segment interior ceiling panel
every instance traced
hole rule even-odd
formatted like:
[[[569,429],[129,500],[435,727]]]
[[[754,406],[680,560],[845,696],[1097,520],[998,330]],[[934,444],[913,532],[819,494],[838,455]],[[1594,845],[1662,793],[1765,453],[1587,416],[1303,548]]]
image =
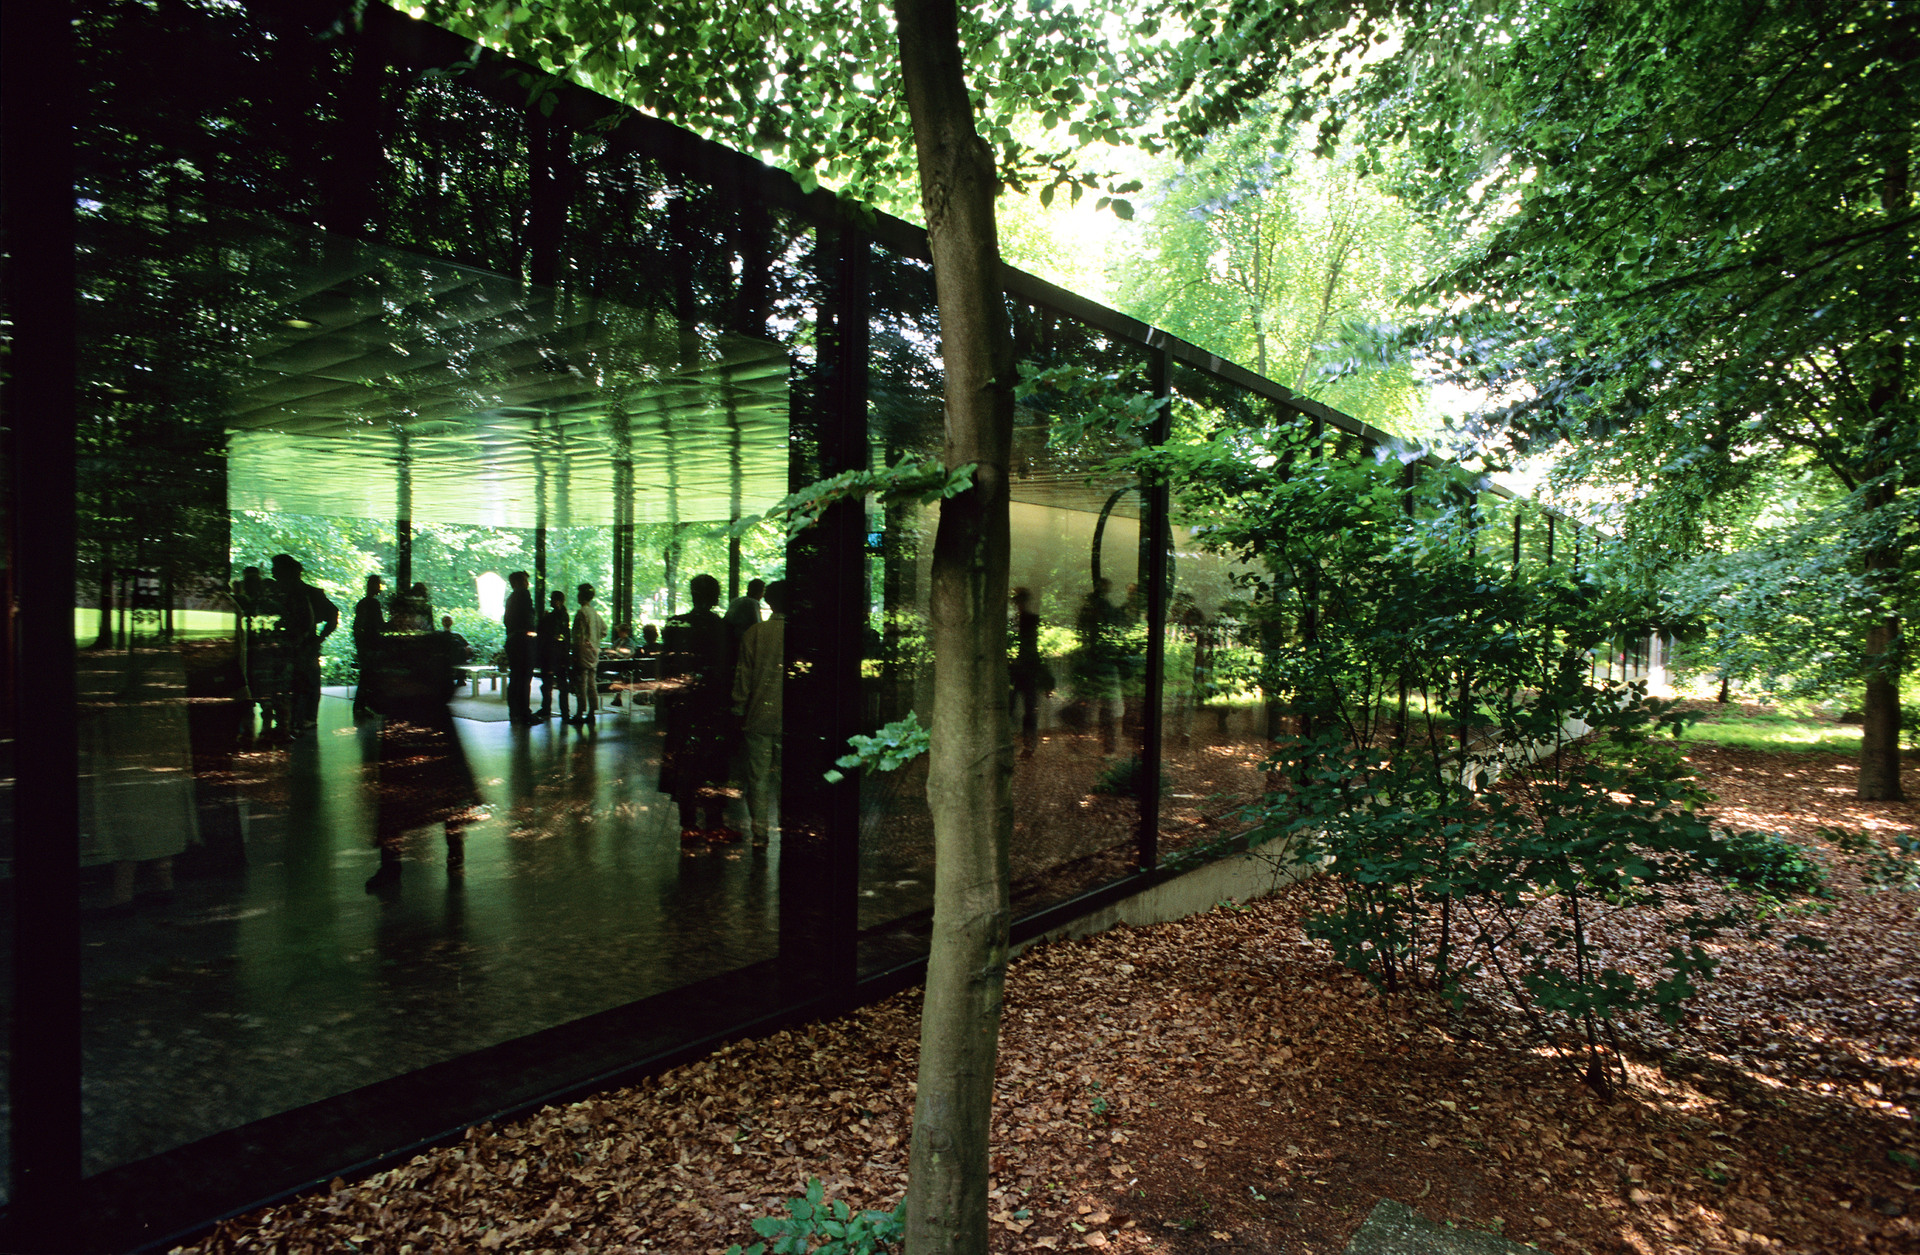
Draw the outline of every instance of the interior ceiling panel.
[[[698,330],[684,340],[673,318],[593,299],[568,301],[497,275],[386,248],[269,226],[234,240],[235,267],[218,275],[234,296],[224,311],[238,348],[227,366],[228,498],[232,509],[380,519],[397,518],[405,496],[416,521],[519,528],[611,525],[617,518],[616,486],[631,467],[632,518],[640,523],[713,521],[763,511],[788,493],[789,356],[780,343]],[[1088,475],[1098,461],[1045,450],[1043,439],[1025,441],[1014,471],[1013,499],[1050,508],[1135,517],[1141,498]],[[887,389],[884,373],[875,380],[873,405],[906,425],[896,436],[922,448],[938,444],[941,411],[935,362],[918,386]]]
[[[391,519],[408,493],[414,520],[501,527],[610,525],[617,520],[615,486],[630,465],[635,522],[707,521],[762,511],[788,493],[788,356],[778,343],[703,332],[684,343],[674,320],[601,301],[556,302],[552,294],[457,265],[330,238],[302,241],[265,233],[245,241],[252,264],[245,283],[260,295],[262,310],[242,332],[243,359],[229,377],[229,506],[242,510]]]

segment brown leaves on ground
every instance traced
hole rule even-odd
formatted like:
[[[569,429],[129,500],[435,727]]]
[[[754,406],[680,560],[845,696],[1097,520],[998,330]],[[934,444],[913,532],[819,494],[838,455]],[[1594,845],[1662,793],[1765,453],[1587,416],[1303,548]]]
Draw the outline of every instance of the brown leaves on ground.
[[[1306,883],[1251,908],[1035,948],[1009,974],[992,1162],[993,1250],[1337,1252],[1377,1199],[1392,1196],[1435,1218],[1496,1230],[1555,1252],[1909,1251],[1920,1249],[1916,952],[1916,894],[1861,894],[1848,857],[1812,835],[1823,824],[1885,833],[1914,824],[1912,805],[1854,802],[1844,759],[1690,746],[1728,825],[1784,832],[1812,848],[1834,877],[1835,908],[1791,924],[1830,943],[1825,956],[1743,941],[1721,945],[1722,973],[1678,1030],[1631,1026],[1628,1093],[1605,1105],[1492,999],[1460,1015],[1426,995],[1376,996],[1305,939],[1298,920],[1327,887]],[[917,1019],[912,992],[836,1020],[737,1044],[636,1087],[469,1135],[397,1168],[223,1225],[195,1251],[720,1251],[816,1176],[856,1207],[891,1207],[904,1193]]]

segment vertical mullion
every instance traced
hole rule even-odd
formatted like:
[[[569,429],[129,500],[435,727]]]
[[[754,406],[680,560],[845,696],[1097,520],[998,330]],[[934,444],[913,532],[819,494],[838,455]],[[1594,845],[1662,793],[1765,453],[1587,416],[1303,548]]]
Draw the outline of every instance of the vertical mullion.
[[[8,1222],[11,1249],[70,1250],[82,1167],[77,704],[75,680],[76,430],[75,86],[78,82],[69,5],[53,1],[0,7],[0,115],[4,115],[4,237],[13,243],[5,270],[5,304],[13,321],[13,345],[4,397],[7,469],[13,496],[8,514],[10,605],[17,627],[7,664],[14,774],[14,935],[11,1100],[12,1193]]]
[[[829,784],[825,778],[852,734],[861,730],[861,664],[866,610],[863,501],[849,500],[832,505],[817,524],[789,540],[785,686],[780,807],[780,918],[782,966],[793,998],[822,994],[837,1001],[853,998],[857,974],[859,841],[859,774]],[[820,284],[818,364],[791,419],[790,487],[866,466],[869,327],[869,239],[853,227],[820,226],[814,255]]]
[[[1165,646],[1170,585],[1170,486],[1165,475],[1156,475],[1143,489],[1146,500],[1145,526],[1151,539],[1148,545],[1147,598],[1148,626],[1143,709],[1142,780],[1139,799],[1138,867],[1145,872],[1157,867],[1157,844],[1163,804],[1161,787],[1164,725]],[[1171,347],[1165,338],[1155,333],[1159,343],[1152,348],[1151,385],[1154,398],[1160,402],[1149,438],[1153,445],[1164,445],[1170,434]]]

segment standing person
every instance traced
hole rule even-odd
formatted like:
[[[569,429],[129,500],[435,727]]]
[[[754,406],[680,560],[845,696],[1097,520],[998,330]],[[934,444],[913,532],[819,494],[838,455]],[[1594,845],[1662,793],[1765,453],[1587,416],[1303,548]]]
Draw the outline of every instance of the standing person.
[[[1102,754],[1112,756],[1116,747],[1116,726],[1122,692],[1120,659],[1123,646],[1119,610],[1109,600],[1110,581],[1103,577],[1095,580],[1078,613],[1076,628],[1081,643],[1074,659],[1074,686],[1077,700],[1097,724]]]
[[[737,643],[747,630],[762,621],[762,601],[767,586],[765,580],[754,578],[748,582],[746,594],[734,600],[723,617],[730,639]]]
[[[507,698],[510,722],[525,725],[533,722],[530,703],[532,675],[537,658],[539,640],[534,606],[529,589],[530,577],[526,571],[513,571],[508,576],[510,591],[504,605],[503,621],[508,679]]]
[[[286,681],[283,652],[277,633],[266,620],[277,613],[279,602],[278,591],[256,566],[247,566],[234,586],[234,597],[242,612],[242,637],[243,667],[249,699],[257,705],[260,719],[259,732],[262,737],[285,731],[284,725],[276,728],[276,721],[285,705]]]
[[[773,760],[783,726],[785,581],[775,581],[765,587],[764,596],[772,616],[748,629],[742,638],[733,683],[734,714],[741,717],[746,761],[746,796],[754,846],[767,846],[770,837],[769,796]]]
[[[762,579],[756,578],[749,581],[745,595],[734,600],[722,618],[727,651],[726,664],[729,676],[737,661],[740,642],[746,631],[762,621],[762,601],[766,585]]]
[[[563,722],[568,720],[572,654],[569,619],[564,592],[556,589],[550,593],[549,608],[540,617],[538,628],[538,644],[542,683],[542,708],[532,717],[537,721],[544,721],[554,714],[554,698],[558,696],[558,715]]]
[[[382,639],[386,630],[386,618],[380,599],[383,582],[378,574],[366,576],[364,597],[355,603],[351,629],[359,680],[355,692],[353,712],[356,719],[376,711],[380,704],[379,681],[380,654]]]
[[[597,670],[601,642],[607,631],[605,620],[592,604],[595,593],[594,585],[583,583],[577,589],[579,608],[574,616],[572,628],[573,665],[575,672],[577,705],[574,718],[570,721],[575,727],[594,723],[599,707]]]
[[[660,790],[673,796],[679,808],[683,841],[738,841],[743,834],[724,826],[725,791],[732,748],[732,684],[724,622],[714,609],[720,599],[720,585],[712,575],[700,574],[689,581],[693,609],[668,619],[663,636],[662,677],[672,681],[666,688],[666,732],[663,742]],[[698,821],[704,811],[707,821],[703,827]]]
[[[367,776],[375,818],[374,840],[379,853],[379,869],[365,882],[367,893],[388,896],[401,880],[404,848],[409,833],[437,825],[444,830],[448,873],[457,880],[465,863],[464,831],[483,816],[482,799],[456,730],[448,702],[458,686],[447,660],[450,633],[411,633],[395,649],[413,653],[413,666],[393,679],[386,696],[386,717],[381,726],[375,770]]]
[[[1038,648],[1039,614],[1032,609],[1032,593],[1026,586],[1014,589],[1016,653],[1010,669],[1015,701],[1021,705],[1021,759],[1033,758],[1037,744],[1038,703],[1041,692],[1053,692],[1054,678],[1041,659]]]
[[[340,611],[320,590],[304,581],[302,565],[289,554],[274,555],[271,563],[281,602],[280,628],[287,653],[290,729],[294,736],[316,727],[321,684],[321,648],[325,640],[339,627]]]

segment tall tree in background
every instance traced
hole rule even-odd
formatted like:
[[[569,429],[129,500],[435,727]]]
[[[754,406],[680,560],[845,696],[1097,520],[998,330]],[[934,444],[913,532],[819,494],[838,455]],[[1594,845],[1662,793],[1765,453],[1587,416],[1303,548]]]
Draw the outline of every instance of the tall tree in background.
[[[1852,626],[1866,713],[1858,796],[1898,799],[1902,582],[1913,578],[1920,389],[1911,360],[1917,279],[1912,155],[1920,90],[1920,10],[1879,0],[1714,0],[1685,6],[1566,0],[1508,9],[1462,0],[1421,12],[1396,55],[1367,64],[1330,116],[1366,118],[1375,141],[1405,141],[1416,161],[1409,192],[1462,249],[1458,263],[1429,287],[1428,350],[1446,360],[1460,379],[1493,395],[1485,430],[1523,451],[1570,441],[1560,480],[1629,496],[1668,495],[1676,518],[1751,461],[1805,451],[1845,497],[1849,518],[1834,532],[1871,594]]]
[[[1426,278],[1432,250],[1427,233],[1378,178],[1364,178],[1363,154],[1337,145],[1327,157],[1314,152],[1313,136],[1268,102],[1239,126],[1211,136],[1199,154],[1162,175],[1139,231],[1138,246],[1117,263],[1117,301],[1132,314],[1250,367],[1279,383],[1403,435],[1421,405],[1421,390],[1403,354],[1386,370],[1334,373],[1329,351],[1349,324],[1393,317],[1405,290]]]

